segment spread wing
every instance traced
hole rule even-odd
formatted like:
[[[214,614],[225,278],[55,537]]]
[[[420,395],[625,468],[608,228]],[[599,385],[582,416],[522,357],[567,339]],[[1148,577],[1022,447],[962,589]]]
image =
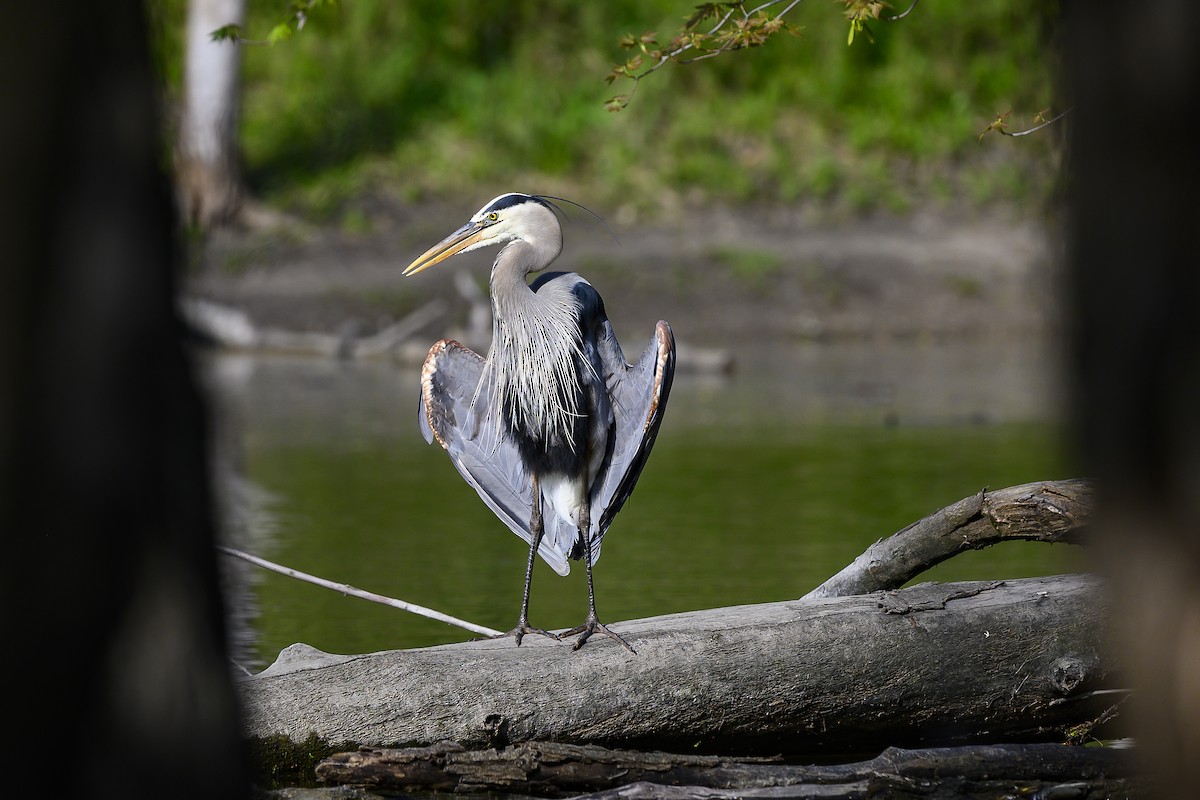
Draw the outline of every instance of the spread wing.
[[[493,403],[489,384],[480,385],[484,364],[480,355],[451,339],[441,339],[431,348],[422,368],[419,419],[422,432],[427,442],[438,441],[447,452],[458,471],[499,518],[515,533],[527,542],[531,540],[528,524],[532,503],[531,476],[524,468],[514,443],[498,429],[498,414],[489,413]],[[548,525],[537,552],[560,576],[569,574],[569,566],[563,553],[570,551],[570,541],[563,542],[557,526]],[[575,531],[568,531],[573,540]]]
[[[610,323],[605,319],[600,329],[597,345],[613,407],[615,420],[610,440],[612,449],[607,468],[592,490],[592,507],[601,513],[591,533],[593,564],[598,557],[601,540],[617,513],[631,494],[656,439],[671,389],[675,366],[675,343],[671,329],[665,321],[658,321],[653,336],[635,364],[627,363]]]

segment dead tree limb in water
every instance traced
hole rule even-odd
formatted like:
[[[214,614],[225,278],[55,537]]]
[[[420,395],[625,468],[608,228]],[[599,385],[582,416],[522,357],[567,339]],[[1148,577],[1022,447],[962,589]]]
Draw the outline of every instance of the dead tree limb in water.
[[[893,592],[718,609],[626,622],[621,629],[639,653],[601,646],[582,654],[547,639],[515,647],[510,640],[494,640],[352,656],[331,656],[300,645],[287,649],[273,667],[240,683],[249,736],[282,736],[301,743],[312,734],[326,741],[374,746],[427,745],[449,739],[473,748],[539,740],[685,752],[834,754],[878,752],[882,747],[1063,740],[1069,728],[1098,719],[1123,696],[1103,644],[1106,610],[1097,580],[1083,575],[1007,581],[927,584]]]
[[[935,797],[1068,796],[1073,798],[1106,797],[1145,793],[1133,752],[1114,748],[1088,748],[1053,744],[973,746],[911,750],[892,748],[869,760],[839,765],[799,765],[782,763],[780,759],[745,759],[619,750],[544,742],[522,744],[499,750],[469,751],[456,743],[446,742],[429,747],[388,749],[366,748],[329,757],[318,764],[315,775],[324,783],[406,791],[500,792],[544,796],[598,792],[598,797],[623,798],[733,797],[738,796],[859,798],[901,792],[907,797]]]
[[[1032,540],[1050,543],[1078,543],[1086,534],[1093,498],[1091,483],[1082,479],[1031,483],[993,491],[986,490],[944,508],[876,543],[845,568],[806,595],[805,599],[844,596],[898,588],[928,569],[968,549],[979,549],[1007,540]]]
[[[1098,580],[1087,576],[1062,576],[1009,581],[927,584],[904,589],[725,608],[627,622],[621,627],[639,653],[601,646],[582,655],[551,640],[533,640],[518,648],[506,639],[352,656],[333,656],[299,644],[286,649],[269,669],[240,683],[248,734],[254,738],[320,739],[367,746],[430,745],[446,739],[475,749],[550,740],[572,744],[697,753],[784,753],[793,758],[866,756],[889,746],[922,747],[1067,740],[1092,733],[1126,697],[1106,642],[1106,605]],[[832,596],[874,581],[893,585],[960,550],[1006,539],[1079,541],[1090,509],[1090,487],[1082,480],[1012,487],[967,498],[873,547],[825,591]]]

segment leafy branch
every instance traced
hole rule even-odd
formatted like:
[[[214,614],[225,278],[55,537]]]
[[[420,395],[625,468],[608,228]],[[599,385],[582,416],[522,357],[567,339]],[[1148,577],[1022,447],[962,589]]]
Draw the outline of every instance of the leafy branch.
[[[244,36],[242,26],[238,24],[227,24],[211,32],[210,40],[214,42],[228,41],[235,44],[263,46],[275,45],[285,41],[304,28],[308,20],[309,11],[324,6],[336,6],[338,0],[294,0],[290,5],[291,15],[283,21],[275,25],[268,33],[266,39],[259,40],[249,39]]]
[[[633,81],[629,92],[612,97],[605,103],[609,111],[621,111],[630,102],[641,80],[660,69],[669,62],[687,63],[713,57],[732,50],[760,46],[779,31],[799,33],[782,19],[802,0],[770,0],[748,10],[745,3],[702,3],[685,19],[684,28],[664,47],[660,47],[654,32],[622,37],[618,42],[623,49],[638,51],[624,63],[615,66],[606,79],[610,85],[619,78]],[[767,10],[785,3],[784,7],[772,15]],[[705,31],[699,29],[711,20],[717,21]],[[693,54],[686,59],[680,58],[689,53]]]
[[[614,96],[605,103],[609,111],[620,111],[629,104],[641,80],[660,69],[669,62],[687,63],[713,57],[732,50],[761,46],[777,33],[785,32],[798,36],[800,29],[785,22],[783,18],[799,4],[802,0],[768,0],[752,8],[741,2],[718,2],[700,3],[685,20],[683,30],[661,47],[654,32],[647,32],[637,36],[631,34],[621,38],[618,43],[624,49],[636,52],[622,64],[616,65],[605,79],[610,85],[625,78],[633,83],[628,92]],[[874,41],[867,23],[874,20],[895,21],[904,18],[915,8],[919,0],[914,0],[905,11],[890,17],[881,16],[889,4],[881,0],[842,0],[850,27],[848,45],[853,43],[855,36],[861,34]],[[701,30],[711,22],[711,27]]]
[[[979,135],[977,139],[982,140],[984,136],[991,132],[995,132],[1005,136],[1018,137],[1029,135],[1053,124],[1059,121],[1072,111],[1073,107],[1065,110],[1050,118],[1045,117],[1049,109],[1044,109],[1034,115],[1032,127],[1017,131],[1008,131],[1008,119],[1012,113],[1011,109],[1003,114],[999,114]]]
[[[869,21],[882,19],[888,22],[898,21],[904,18],[915,9],[920,0],[913,0],[907,9],[897,15],[883,16],[883,9],[891,4],[877,0],[842,0],[847,7],[844,14],[849,21],[849,31],[847,45],[851,46],[856,35],[861,34],[865,35],[870,42],[874,44],[874,37],[868,25]]]
[[[843,12],[849,22],[849,30],[847,42],[847,46],[851,46],[856,35],[865,35],[870,42],[874,44],[874,36],[867,24],[868,20],[878,20],[886,3],[876,0],[846,0],[847,9]]]

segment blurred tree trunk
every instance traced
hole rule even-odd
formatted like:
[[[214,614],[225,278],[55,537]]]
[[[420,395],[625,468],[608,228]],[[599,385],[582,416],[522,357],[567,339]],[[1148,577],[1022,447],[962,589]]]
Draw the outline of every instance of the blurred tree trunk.
[[[1107,573],[1113,582],[1117,656],[1128,666],[1138,700],[1132,704],[1140,750],[1153,762],[1163,797],[1195,797],[1200,785],[1200,533],[1200,257],[1198,251],[1200,166],[1194,125],[1200,105],[1200,4],[1183,0],[1149,0],[1140,4],[1104,0],[1066,5],[1067,91],[1076,110],[1071,121],[1068,281],[1076,324],[1072,346],[1075,433],[1086,473],[1097,480],[1096,522],[1104,538]]]
[[[163,128],[148,48],[145,8],[141,2],[81,3],[46,0],[7,6],[0,36],[0,72],[15,79],[0,81],[0,106],[8,111],[0,137],[0,441],[0,531],[5,545],[4,598],[8,682],[7,752],[20,753],[14,797],[39,793],[87,798],[248,798],[247,765],[225,649],[225,625],[217,573],[211,479],[207,461],[207,414],[184,345],[176,304],[179,257],[170,187],[162,170]],[[38,787],[21,792],[22,780]]]
[[[240,93],[239,88],[240,46],[230,41],[213,42],[210,37],[213,31],[227,24],[242,24],[245,14],[245,0],[190,0],[188,8],[183,98],[178,134],[176,160],[176,181],[181,213],[187,223],[206,229],[231,221],[240,210],[242,198],[236,139]]]

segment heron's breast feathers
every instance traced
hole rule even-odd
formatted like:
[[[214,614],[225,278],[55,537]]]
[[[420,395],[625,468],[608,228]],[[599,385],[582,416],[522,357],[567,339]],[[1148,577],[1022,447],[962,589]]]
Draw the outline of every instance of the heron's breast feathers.
[[[583,361],[578,302],[570,292],[557,291],[549,285],[540,292],[523,295],[520,305],[497,304],[493,340],[484,371],[487,379],[493,382],[506,421],[513,428],[546,442],[563,441],[573,448],[578,419],[587,411],[581,407],[582,387],[580,365]]]

